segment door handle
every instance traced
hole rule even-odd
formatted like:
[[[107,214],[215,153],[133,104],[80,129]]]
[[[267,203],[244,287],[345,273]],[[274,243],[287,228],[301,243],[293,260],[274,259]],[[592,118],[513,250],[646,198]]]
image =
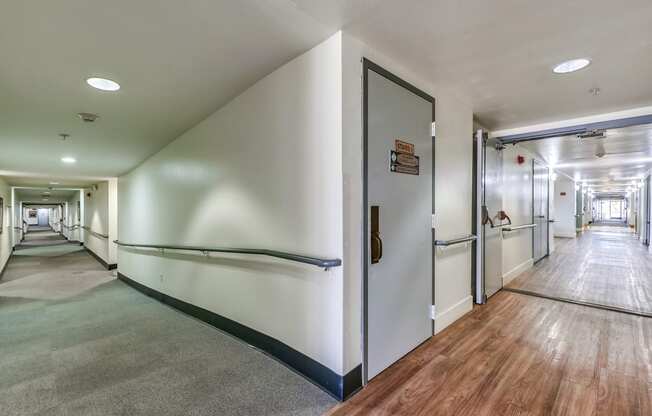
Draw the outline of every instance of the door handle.
[[[383,251],[383,246],[379,231],[379,206],[371,206],[371,226],[370,230],[371,238],[371,263],[374,264],[378,263],[382,257]]]

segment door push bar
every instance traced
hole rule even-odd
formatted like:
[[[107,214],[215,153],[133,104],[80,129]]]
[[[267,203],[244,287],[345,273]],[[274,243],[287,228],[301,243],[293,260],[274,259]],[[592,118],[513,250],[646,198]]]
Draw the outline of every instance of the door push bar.
[[[533,223],[534,224],[527,224],[516,226],[510,227],[506,227],[502,228],[503,231],[508,232],[515,231],[523,229],[532,228],[534,228],[538,225]]]
[[[449,246],[468,242],[477,240],[477,236],[472,234],[470,234],[470,235],[458,238],[447,240],[435,240],[434,243],[435,246]]]

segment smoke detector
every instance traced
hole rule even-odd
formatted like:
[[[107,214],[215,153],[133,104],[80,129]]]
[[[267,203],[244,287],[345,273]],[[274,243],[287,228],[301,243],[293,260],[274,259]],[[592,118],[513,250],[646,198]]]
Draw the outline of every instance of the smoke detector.
[[[91,123],[95,121],[100,117],[97,114],[82,112],[80,113],[78,113],[78,115],[82,121]]]

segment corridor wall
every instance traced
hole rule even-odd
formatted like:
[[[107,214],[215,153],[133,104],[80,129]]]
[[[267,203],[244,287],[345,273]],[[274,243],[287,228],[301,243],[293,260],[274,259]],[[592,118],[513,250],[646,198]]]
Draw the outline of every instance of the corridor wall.
[[[337,34],[265,77],[119,180],[119,234],[125,242],[261,248],[332,258],[342,258],[342,110],[341,35]],[[340,266],[326,271],[312,266],[259,256],[229,255],[204,256],[180,252],[162,255],[144,250],[120,249],[118,255],[119,273],[138,283],[236,322],[288,346],[308,358],[307,362],[331,379],[342,374],[343,270]]]
[[[111,205],[117,205],[117,202],[113,202],[117,196],[117,180],[115,180],[112,186],[110,181],[104,181],[97,184],[93,188],[84,189],[83,220],[82,226],[88,227],[81,230],[84,245],[90,252],[96,256],[105,267],[110,268],[114,268],[117,261],[117,256],[114,241],[117,237],[110,232],[112,223],[116,224],[113,228],[117,228],[117,218],[113,218],[116,214],[115,208],[110,210]]]
[[[503,209],[510,217],[514,225],[532,224],[532,163],[533,155],[525,149],[519,146],[508,145],[503,151]],[[505,285],[524,271],[531,267],[533,263],[532,242],[532,229],[523,229],[512,232],[503,232],[503,284]],[[523,156],[523,161],[519,162],[518,156]]]
[[[445,87],[429,84],[391,59],[345,33],[339,33],[271,73],[130,172],[119,178],[119,238],[126,242],[204,246],[257,247],[343,259],[343,266],[328,271],[268,258],[237,255],[212,255],[119,248],[118,265],[120,276],[145,291],[154,289],[160,299],[165,296],[199,307],[280,342],[304,356],[339,386],[326,388],[337,396],[346,390],[347,379],[359,382],[361,361],[362,259],[362,57],[367,57],[437,98],[436,180],[437,209],[436,228],[443,239],[471,232],[472,188],[472,105]],[[471,309],[471,249],[438,253],[435,268],[435,300],[439,312],[434,325],[438,332]]]
[[[67,214],[65,219],[65,223],[68,228],[64,228],[66,238],[72,241],[81,241],[82,239],[81,235],[82,231],[80,227],[74,227],[77,225],[81,226],[83,223],[83,219],[81,205],[81,198],[82,192],[75,192],[73,197],[67,201]]]
[[[0,223],[0,279],[12,251],[11,234],[13,232],[11,219],[12,213],[12,196],[11,189],[7,183],[3,178],[0,178],[0,196],[3,200],[2,211],[2,220]]]

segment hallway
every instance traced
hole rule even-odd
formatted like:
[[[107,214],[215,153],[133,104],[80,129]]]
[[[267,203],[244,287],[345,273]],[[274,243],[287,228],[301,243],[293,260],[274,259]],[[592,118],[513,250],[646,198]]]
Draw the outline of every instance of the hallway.
[[[61,415],[245,415],[318,415],[335,404],[335,400],[315,386],[276,361],[215,329],[165,306],[133,289],[115,278],[114,273],[106,270],[77,243],[69,243],[51,231],[28,232],[25,241],[29,244],[18,246],[0,282],[0,412],[3,416],[41,414],[50,416]]]
[[[555,238],[555,252],[516,278],[507,285],[508,289],[531,292],[545,296],[595,304],[652,315],[652,256],[646,246],[641,243],[631,229],[622,226],[602,225],[591,227],[575,239]]]

